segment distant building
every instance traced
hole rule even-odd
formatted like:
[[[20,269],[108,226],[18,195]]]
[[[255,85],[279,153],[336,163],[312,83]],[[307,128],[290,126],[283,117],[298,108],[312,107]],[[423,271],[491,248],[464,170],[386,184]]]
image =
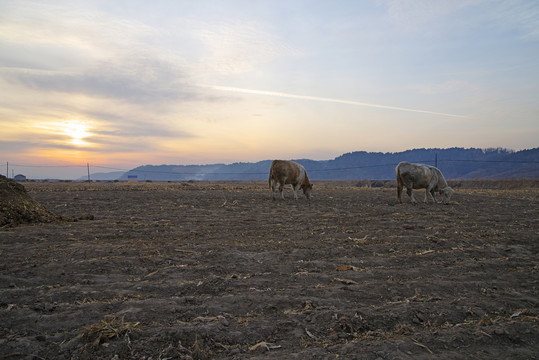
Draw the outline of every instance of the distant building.
[[[138,176],[136,175],[128,175],[128,182],[138,182]]]
[[[26,176],[21,174],[19,174],[14,176],[13,180],[19,182],[26,182],[27,180]]]

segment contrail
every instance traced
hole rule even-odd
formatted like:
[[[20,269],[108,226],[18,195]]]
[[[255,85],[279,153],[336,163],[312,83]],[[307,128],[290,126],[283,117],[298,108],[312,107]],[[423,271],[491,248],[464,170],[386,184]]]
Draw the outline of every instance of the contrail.
[[[287,93],[268,91],[222,86],[208,86],[215,90],[237,92],[242,93],[264,95],[290,98],[297,99],[308,100],[337,103],[384,109],[402,111],[421,113],[443,116],[462,118],[468,117],[464,115],[451,114],[431,111],[418,109],[414,109],[394,106],[376,104],[354,101],[329,98],[312,96],[291,94]]]

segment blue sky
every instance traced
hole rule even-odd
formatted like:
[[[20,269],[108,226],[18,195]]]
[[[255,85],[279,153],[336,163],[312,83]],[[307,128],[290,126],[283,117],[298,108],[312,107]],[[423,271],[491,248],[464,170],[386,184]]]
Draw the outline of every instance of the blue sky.
[[[331,159],[345,152],[360,150],[390,152],[426,147],[503,147],[516,150],[539,147],[539,2],[474,0],[272,1],[15,1],[0,1],[0,174],[5,174],[4,163],[9,161],[17,171],[36,176],[78,176],[82,169],[60,168],[26,168],[21,165],[93,165],[125,169],[144,164],[182,164],[253,161],[277,158]]]

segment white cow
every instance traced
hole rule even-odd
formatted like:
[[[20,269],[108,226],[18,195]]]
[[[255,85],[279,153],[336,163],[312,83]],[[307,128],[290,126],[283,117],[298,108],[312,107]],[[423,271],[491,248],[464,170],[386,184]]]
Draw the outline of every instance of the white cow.
[[[270,169],[268,182],[272,192],[273,199],[275,199],[275,188],[276,184],[279,184],[279,191],[283,200],[284,200],[283,187],[287,184],[292,184],[294,191],[294,197],[296,201],[298,197],[297,191],[301,188],[307,199],[311,199],[311,192],[313,185],[309,181],[305,168],[301,165],[293,161],[278,160],[274,160],[271,165]]]
[[[407,194],[410,196],[413,203],[417,203],[417,202],[412,193],[412,189],[426,189],[425,198],[424,202],[428,203],[428,194],[431,194],[436,203],[435,192],[439,192],[443,197],[444,203],[448,203],[454,191],[449,187],[440,170],[432,166],[421,164],[417,164],[405,162],[401,162],[396,166],[397,193],[398,201],[402,204],[401,196],[403,187],[407,187]]]

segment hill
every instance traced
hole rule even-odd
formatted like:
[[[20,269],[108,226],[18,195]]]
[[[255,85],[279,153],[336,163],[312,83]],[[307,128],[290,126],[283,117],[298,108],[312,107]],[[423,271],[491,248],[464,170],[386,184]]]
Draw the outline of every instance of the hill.
[[[353,180],[372,179],[387,180],[394,179],[394,168],[401,161],[415,162],[435,165],[441,169],[447,179],[467,179],[532,178],[539,178],[539,148],[517,151],[502,149],[451,148],[447,149],[430,148],[432,149],[415,149],[402,152],[388,153],[359,151],[344,154],[332,160],[317,161],[306,159],[295,160],[305,166],[312,180]],[[118,180],[127,180],[128,175],[136,175],[140,181],[234,180],[262,180],[267,178],[271,160],[265,160],[254,163],[243,163],[200,165],[144,165],[131,170],[120,176]]]

